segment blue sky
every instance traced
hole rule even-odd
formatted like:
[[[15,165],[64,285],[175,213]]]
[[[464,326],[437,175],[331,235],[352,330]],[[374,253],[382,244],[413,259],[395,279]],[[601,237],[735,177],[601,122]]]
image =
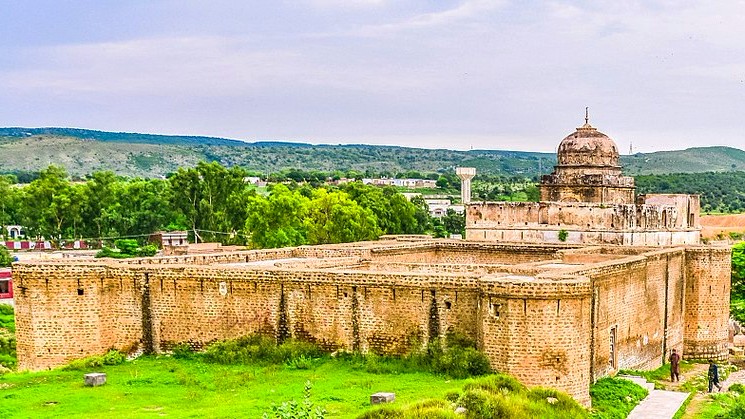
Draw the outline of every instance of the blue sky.
[[[621,150],[648,151],[717,145],[745,148],[745,2],[643,1],[565,1],[401,0],[147,1],[22,1],[0,0],[0,126],[58,126],[147,133],[220,136],[250,141],[273,140],[330,143],[391,144],[431,148],[554,151],[560,140],[583,122],[585,105],[590,107],[591,123],[616,140]]]

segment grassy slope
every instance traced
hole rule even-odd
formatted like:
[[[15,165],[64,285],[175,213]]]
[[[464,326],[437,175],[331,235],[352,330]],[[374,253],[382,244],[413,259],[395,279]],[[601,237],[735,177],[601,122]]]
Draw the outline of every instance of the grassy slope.
[[[24,135],[25,129],[0,129],[0,171],[39,170],[52,163],[64,165],[71,174],[83,175],[98,170],[112,170],[121,175],[154,177],[165,175],[180,166],[194,166],[199,160],[218,161],[226,165],[240,165],[252,170],[272,172],[287,168],[299,167],[308,170],[366,170],[398,172],[408,170],[431,172],[450,169],[456,166],[475,166],[480,173],[496,173],[531,177],[539,174],[539,159],[544,173],[548,173],[555,162],[555,154],[497,150],[475,150],[465,151],[420,149],[400,147],[359,145],[321,145],[263,142],[252,144],[217,138],[118,133],[69,129],[39,129],[31,136]],[[660,173],[745,170],[745,151],[724,147],[708,147],[685,150],[621,156],[626,173],[630,175]]]
[[[304,382],[309,379],[313,383],[312,400],[327,409],[329,418],[352,418],[369,408],[369,395],[379,391],[391,391],[396,393],[396,404],[404,404],[431,397],[442,397],[448,390],[459,390],[465,381],[447,379],[429,374],[419,373],[395,375],[377,375],[354,369],[348,364],[340,362],[327,362],[309,370],[299,370],[281,366],[266,367],[250,366],[226,366],[166,358],[145,357],[122,365],[97,368],[109,375],[107,385],[96,388],[83,387],[83,371],[66,371],[58,370],[36,373],[17,373],[0,376],[0,417],[98,417],[102,418],[171,416],[176,417],[261,417],[262,412],[269,412],[272,403],[280,404],[291,399],[301,400]]]

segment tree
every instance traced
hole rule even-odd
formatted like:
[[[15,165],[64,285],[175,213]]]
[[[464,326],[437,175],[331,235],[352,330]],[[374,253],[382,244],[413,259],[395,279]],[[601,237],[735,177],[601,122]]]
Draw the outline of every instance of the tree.
[[[13,259],[8,249],[3,246],[0,245],[0,267],[8,267],[12,265]]]
[[[255,194],[247,198],[247,217],[245,221],[245,231],[250,237],[251,243],[257,248],[272,248],[290,246],[295,246],[307,243],[307,233],[304,221],[308,211],[309,200],[299,190],[291,191],[284,185],[279,184],[273,187],[268,197]]]
[[[449,208],[446,213],[446,215],[442,217],[442,223],[446,231],[451,234],[465,234],[465,214],[460,214]]]
[[[196,168],[185,169],[181,168],[168,179],[172,190],[172,206],[185,222],[190,230],[201,230],[205,240],[214,240],[227,241],[230,236],[222,235],[217,235],[211,232],[234,233],[244,227],[244,221],[229,216],[229,209],[235,209],[235,204],[245,200],[240,197],[234,198],[235,194],[242,195],[247,189],[244,179],[247,173],[243,169],[236,167],[228,169],[215,162],[210,163],[200,162]]]
[[[360,182],[350,182],[342,190],[354,201],[364,208],[370,210],[376,216],[378,227],[386,234],[419,234],[424,232],[428,226],[428,222],[420,223],[421,209],[407,199],[393,187],[386,187],[382,188],[370,185],[365,185]]]
[[[741,242],[733,246],[732,251],[732,289],[733,293],[741,297],[745,297],[745,242]]]
[[[309,244],[323,244],[348,242],[377,239],[381,232],[374,215],[372,211],[361,206],[349,198],[347,194],[341,191],[329,192],[325,189],[317,189],[309,206],[308,216],[304,223],[307,229]]]
[[[24,223],[32,235],[39,235],[49,238],[61,238],[65,232],[75,233],[74,222],[80,219],[80,209],[79,202],[80,198],[79,189],[73,188],[67,179],[66,171],[61,167],[52,165],[40,172],[40,177],[32,182],[26,189],[23,203],[25,210]]]

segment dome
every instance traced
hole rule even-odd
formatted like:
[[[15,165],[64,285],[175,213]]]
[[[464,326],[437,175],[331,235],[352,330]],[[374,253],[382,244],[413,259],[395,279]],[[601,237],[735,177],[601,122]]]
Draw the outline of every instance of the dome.
[[[619,167],[619,154],[617,146],[612,139],[587,123],[581,127],[577,128],[575,132],[563,139],[559,145],[557,156],[558,165]]]

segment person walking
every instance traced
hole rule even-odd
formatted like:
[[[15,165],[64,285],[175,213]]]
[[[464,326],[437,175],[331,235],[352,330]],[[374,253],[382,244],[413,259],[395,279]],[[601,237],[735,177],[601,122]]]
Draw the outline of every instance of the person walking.
[[[708,380],[708,392],[711,393],[713,389],[713,385],[717,387],[720,392],[723,387],[719,383],[719,376],[718,367],[713,360],[709,360]]]
[[[670,370],[671,382],[679,382],[679,369],[680,355],[677,354],[676,349],[672,349],[672,352],[669,358],[670,366]]]

